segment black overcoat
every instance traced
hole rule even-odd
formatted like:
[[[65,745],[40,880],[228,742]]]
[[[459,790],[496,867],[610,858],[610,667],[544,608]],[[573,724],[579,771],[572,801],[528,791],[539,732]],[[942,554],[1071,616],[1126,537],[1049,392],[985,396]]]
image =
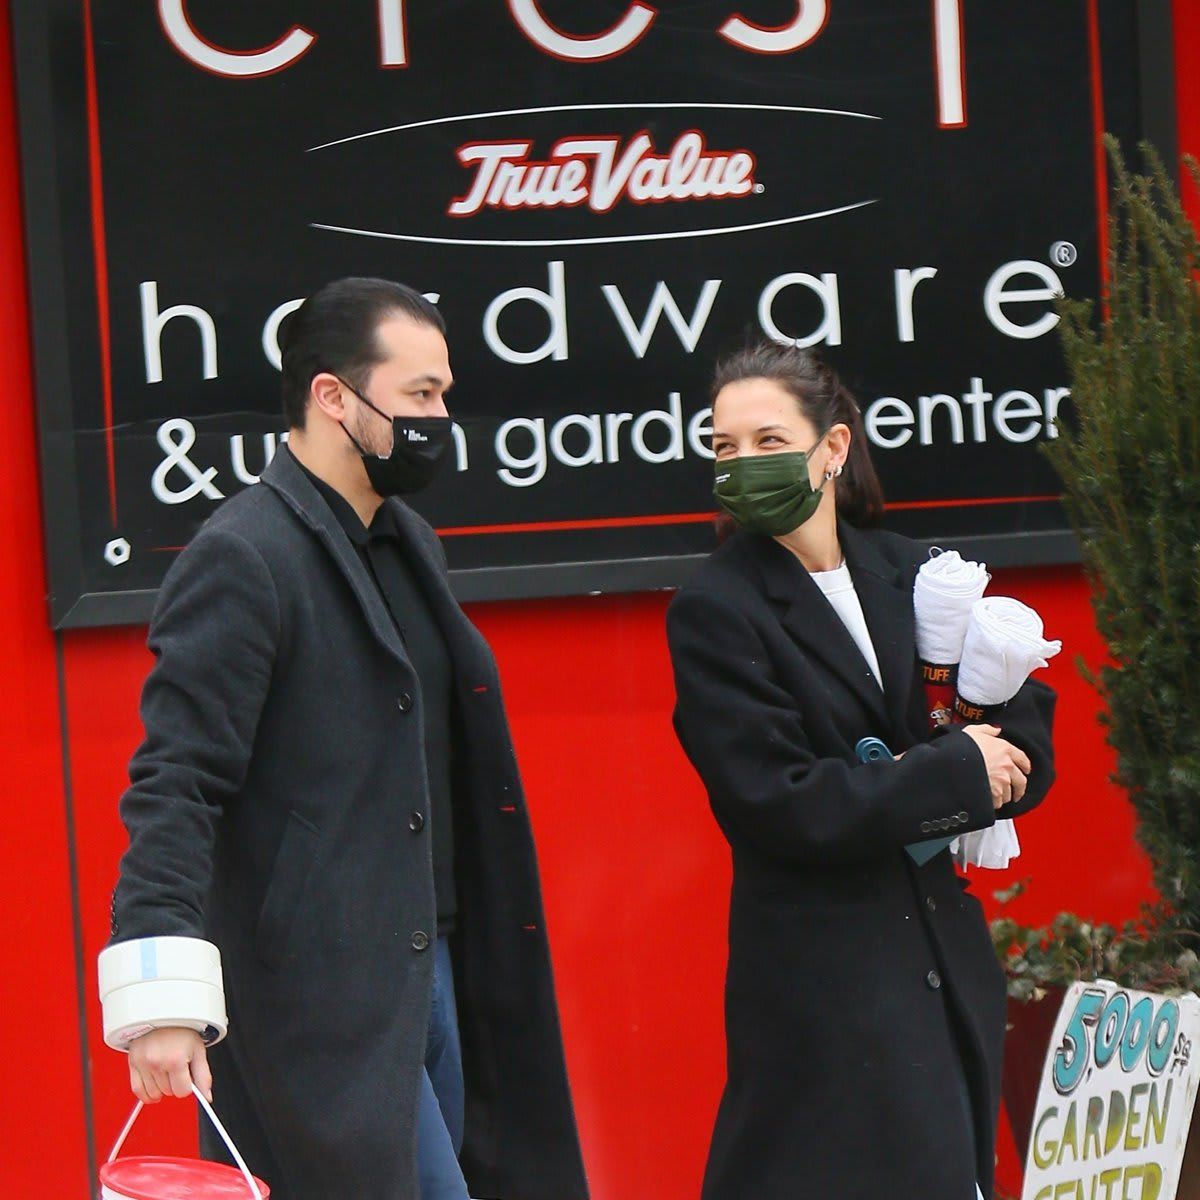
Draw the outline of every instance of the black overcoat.
[[[112,905],[114,940],[173,934],[211,939],[222,952],[230,1036],[211,1051],[215,1104],[253,1169],[271,1184],[275,1200],[415,1200],[415,1113],[428,1019],[436,928],[419,683],[374,582],[333,514],[288,451],[281,451],[255,486],[222,504],[167,573],[150,628],[154,664],[141,699],[146,738],[133,759],[120,812],[131,836]],[[400,500],[389,500],[403,541],[440,624],[453,662],[461,727],[456,741],[455,840],[460,913],[453,943],[467,1091],[464,1169],[473,1196],[522,1200],[576,1200],[587,1194],[565,1071],[532,837],[492,654],[450,593],[441,546],[431,528]],[[205,1152],[220,1156],[214,1137],[204,1136]]]
[[[929,741],[915,646],[912,587],[924,551],[906,538],[842,527],[842,545],[881,668],[883,692],[836,612],[794,556],[770,538],[738,533],[711,557],[668,609],[668,632],[677,688],[676,728],[732,849],[733,869],[726,990],[727,1080],[713,1135],[703,1194],[713,1200],[973,1200],[976,1179],[991,1194],[1006,993],[979,904],[943,852],[920,868],[902,848],[910,842],[987,827],[995,820],[982,755],[964,732],[950,730]],[[1054,693],[1032,681],[1006,706],[1003,731],[1034,762],[1025,798],[1004,815],[1018,815],[1040,802],[1053,779],[1050,727]],[[866,734],[881,737],[903,759],[859,766],[853,748]],[[964,1071],[972,1104],[963,1102]]]

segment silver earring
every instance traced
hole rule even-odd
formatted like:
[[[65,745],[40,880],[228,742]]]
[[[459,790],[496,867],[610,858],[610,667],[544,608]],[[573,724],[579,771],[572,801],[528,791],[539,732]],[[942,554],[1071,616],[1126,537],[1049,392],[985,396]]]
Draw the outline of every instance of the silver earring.
[[[826,470],[824,473],[824,478],[826,482],[828,482],[834,479],[836,472],[832,470]]]
[[[843,472],[843,464],[838,464],[835,469],[833,473],[835,477],[840,477]]]

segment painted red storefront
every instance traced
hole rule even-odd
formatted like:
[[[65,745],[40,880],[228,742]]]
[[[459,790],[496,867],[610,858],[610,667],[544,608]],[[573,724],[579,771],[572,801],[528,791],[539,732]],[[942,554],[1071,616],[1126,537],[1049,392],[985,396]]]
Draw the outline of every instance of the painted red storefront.
[[[722,1076],[721,992],[728,865],[701,791],[670,733],[672,691],[662,627],[667,595],[647,594],[475,606],[472,613],[498,654],[538,838],[571,1074],[593,1192],[599,1200],[694,1197]],[[127,760],[140,735],[136,699],[149,662],[142,628],[52,634],[47,619],[7,3],[0,0],[0,441],[0,698],[0,786],[5,808],[0,847],[0,1132],[0,1192],[7,1200],[83,1198],[130,1105],[123,1060],[100,1043],[93,962],[106,937],[108,899],[124,837],[115,812]],[[1074,667],[1076,654],[1094,663],[1102,656],[1079,570],[1064,568],[1001,571],[992,588],[1032,603],[1068,648],[1046,675],[1060,693],[1059,783],[1046,807],[1022,826],[1023,855],[1013,870],[977,882],[985,901],[1012,878],[1032,876],[1032,887],[1013,907],[1018,916],[1041,920],[1066,907],[1109,921],[1132,915],[1148,892],[1148,867],[1133,842],[1129,805],[1107,779],[1112,763],[1097,721],[1097,701]],[[1194,0],[1174,0],[1180,146],[1200,154],[1199,7]],[[146,1117],[133,1145],[183,1153],[195,1144],[191,1107],[168,1105]],[[1011,1186],[1019,1175],[1007,1130],[1001,1133],[1001,1182]]]

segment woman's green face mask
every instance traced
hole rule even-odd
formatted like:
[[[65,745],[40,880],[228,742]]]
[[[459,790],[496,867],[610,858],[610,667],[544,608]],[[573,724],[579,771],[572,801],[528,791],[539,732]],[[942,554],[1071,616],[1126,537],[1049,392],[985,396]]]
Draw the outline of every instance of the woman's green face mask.
[[[785,452],[733,457],[717,461],[714,488],[714,497],[739,526],[749,531],[776,537],[790,533],[811,518],[819,506],[824,483],[814,490],[810,480],[809,461],[825,437],[824,432],[808,452]]]

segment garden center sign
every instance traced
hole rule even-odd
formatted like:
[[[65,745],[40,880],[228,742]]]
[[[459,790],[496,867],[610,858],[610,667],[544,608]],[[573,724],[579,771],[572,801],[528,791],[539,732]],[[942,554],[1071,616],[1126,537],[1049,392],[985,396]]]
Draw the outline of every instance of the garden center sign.
[[[435,296],[450,328],[456,466],[416,503],[443,534],[458,594],[471,598],[674,585],[712,544],[708,380],[715,357],[756,335],[822,348],[856,393],[898,530],[965,545],[993,561],[1047,561],[1072,553],[1052,474],[1038,451],[1070,408],[1055,332],[1054,295],[1098,292],[1104,194],[1095,136],[1105,126],[1131,138],[1140,130],[1137,6],[1130,0],[1012,0],[703,0],[682,7],[610,0],[189,0],[14,0],[52,620],[58,626],[144,620],[169,563],[221,500],[254,483],[281,443],[278,333],[281,319],[327,279],[349,274],[392,276]]]
[[[1200,999],[1191,994],[1174,998],[1123,989],[1110,982],[1076,983],[1066,995],[1056,1023],[1038,1097],[1021,1200],[1171,1200],[1175,1196],[1200,1076]]]

